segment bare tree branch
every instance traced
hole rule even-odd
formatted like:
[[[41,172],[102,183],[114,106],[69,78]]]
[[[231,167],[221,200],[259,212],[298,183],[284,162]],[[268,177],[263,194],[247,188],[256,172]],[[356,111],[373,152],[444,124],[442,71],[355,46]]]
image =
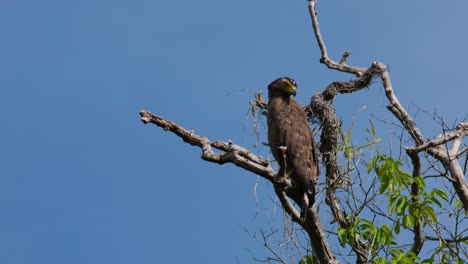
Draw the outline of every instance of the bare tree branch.
[[[277,230],[272,233],[268,234],[262,229],[260,229],[260,232],[262,237],[261,239],[256,235],[250,232],[245,228],[243,227],[244,231],[250,235],[260,244],[269,250],[275,257],[276,258],[272,258],[268,257],[267,258],[263,260],[255,259],[256,261],[261,262],[266,262],[270,263],[271,261],[280,262],[278,263],[288,264],[288,262],[281,256],[276,252],[276,250],[271,247],[269,241],[269,237],[273,235]]]
[[[315,253],[322,263],[337,263],[328,243],[317,213],[313,207],[309,209],[306,221],[304,223],[300,218],[300,213],[294,208],[286,194],[286,190],[291,189],[285,182],[277,179],[278,177],[267,161],[262,158],[255,155],[248,150],[231,142],[210,142],[208,138],[199,135],[161,117],[151,114],[149,111],[143,110],[140,113],[141,119],[145,124],[152,123],[162,128],[166,131],[171,131],[182,139],[193,146],[196,146],[202,149],[202,154],[201,158],[207,161],[221,164],[228,163],[232,163],[239,167],[252,172],[268,180],[274,184],[275,191],[287,213],[292,216],[292,219],[303,227],[308,233]],[[225,152],[220,154],[214,152],[212,147]],[[300,199],[291,192],[292,197],[297,203]]]
[[[468,187],[464,177],[463,171],[457,159],[456,158],[452,158],[451,153],[447,148],[435,142],[435,146],[430,146],[430,144],[424,149],[427,153],[441,162],[449,172],[453,180],[452,183],[455,190],[465,210],[468,210]],[[404,126],[406,130],[414,140],[417,147],[423,145],[425,140],[421,132],[413,120],[402,106],[393,91],[388,71],[385,65],[379,62],[375,62],[383,71],[381,78],[382,78],[383,84],[387,97],[391,104],[387,107]],[[466,135],[467,127],[466,123],[462,123],[457,128],[461,134],[453,138],[461,140]],[[458,143],[451,149],[458,151]]]
[[[225,163],[232,163],[237,166],[252,172],[272,182],[274,181],[276,175],[268,160],[265,160],[261,157],[255,155],[250,151],[229,141],[230,142],[210,142],[208,138],[196,134],[192,131],[187,130],[170,121],[158,116],[152,114],[148,111],[142,110],[140,114],[142,122],[147,123],[152,123],[162,128],[166,131],[171,131],[186,142],[193,146],[197,146],[202,149],[202,159],[211,162],[217,163],[221,165]],[[213,151],[211,147],[224,151],[224,153],[218,154]]]
[[[415,153],[419,152],[424,151],[429,148],[431,148],[448,143],[448,142],[452,141],[459,136],[457,133],[451,133],[447,134],[443,135],[445,136],[440,136],[440,137],[433,140],[426,141],[426,142],[418,146],[408,147],[405,148],[405,149]]]
[[[340,71],[354,74],[359,77],[367,70],[365,68],[361,68],[350,66],[346,64],[346,59],[350,53],[349,51],[345,52],[340,62],[338,63],[330,59],[328,55],[326,46],[321,34],[320,30],[317,16],[316,7],[317,0],[309,0],[309,12],[312,20],[312,24],[317,42],[322,55],[320,62],[325,64],[328,68]]]
[[[424,137],[419,129],[416,125],[414,121],[403,107],[394,93],[389,74],[388,73],[388,69],[383,63],[379,62],[374,62],[373,64],[382,71],[381,77],[386,96],[390,103],[387,107],[399,120],[403,125],[408,132],[416,143],[418,146],[424,142]]]
[[[458,126],[458,129],[463,131],[462,137],[458,136],[453,139],[458,139],[454,144],[451,151],[449,151],[435,142],[428,144],[437,144],[433,147],[425,147],[426,152],[440,161],[449,171],[453,179],[453,186],[463,204],[465,210],[468,210],[468,187],[464,178],[463,171],[457,159],[453,159],[452,156],[458,156],[453,152],[457,152],[462,138],[466,135],[467,126],[463,123]],[[387,67],[382,62],[374,62],[371,67],[381,72],[381,78],[386,96],[390,103],[387,107],[403,125],[405,129],[410,135],[417,146],[422,146],[426,140],[414,121],[403,107],[394,93]],[[312,19],[312,23],[317,41],[322,54],[321,62],[325,63],[328,68],[350,73],[360,76],[368,70],[347,65],[343,63],[338,63],[328,58],[327,50],[321,34],[318,23],[317,14],[315,8],[317,0],[309,0],[309,12]]]
[[[464,242],[468,241],[468,236],[463,236],[465,237],[459,237],[455,239],[448,239],[444,238],[444,240],[445,242],[450,244],[451,243],[455,243]],[[439,241],[440,239],[440,237],[438,237],[426,236],[427,240],[435,241]]]
[[[465,210],[468,210],[468,187],[464,179],[463,171],[457,159],[464,150],[458,153],[463,137],[467,134],[468,126],[465,122],[457,126],[457,133],[446,136],[439,140],[426,143],[423,135],[414,121],[403,107],[394,93],[387,67],[382,63],[374,61],[369,69],[364,69],[347,65],[345,63],[350,52],[346,52],[340,62],[337,63],[329,58],[325,44],[321,34],[317,17],[317,13],[315,8],[317,0],[309,0],[309,10],[316,39],[322,54],[321,62],[331,69],[354,74],[359,77],[367,73],[371,78],[364,78],[364,81],[357,79],[355,83],[349,82],[350,87],[339,85],[336,83],[332,84],[320,94],[314,95],[312,101],[311,106],[314,112],[318,115],[322,125],[321,151],[324,157],[325,164],[327,167],[327,202],[330,206],[336,218],[342,227],[346,226],[340,213],[339,205],[334,203],[334,194],[332,182],[335,180],[334,164],[329,164],[336,161],[336,149],[329,148],[329,143],[332,147],[335,143],[336,139],[333,127],[337,125],[337,119],[333,115],[332,106],[324,104],[320,99],[329,100],[335,96],[336,92],[344,93],[357,91],[362,86],[368,86],[371,80],[376,74],[380,75],[387,98],[391,104],[387,107],[403,125],[406,131],[410,134],[416,145],[440,161],[448,170],[453,179],[452,182],[455,190],[463,204]],[[419,252],[422,246],[423,240],[422,231],[420,226],[415,226],[415,240],[412,248],[415,253]],[[451,150],[440,146],[450,140],[454,140]],[[416,158],[418,154],[411,154],[411,150],[409,153],[415,165],[418,166]],[[323,116],[324,112],[332,113],[332,116]],[[356,250],[359,263],[359,250]],[[423,143],[425,147],[420,147]],[[415,166],[415,170],[419,169]],[[328,136],[323,137],[324,134]]]

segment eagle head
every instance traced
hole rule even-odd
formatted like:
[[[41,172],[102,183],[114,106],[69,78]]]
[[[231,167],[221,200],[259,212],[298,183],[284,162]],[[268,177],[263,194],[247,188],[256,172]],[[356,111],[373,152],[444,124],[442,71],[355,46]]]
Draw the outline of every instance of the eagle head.
[[[291,95],[295,96],[296,94],[297,85],[295,81],[291,78],[287,77],[282,77],[275,80],[268,85],[269,98],[270,97],[277,95],[275,96],[287,96],[289,97]]]

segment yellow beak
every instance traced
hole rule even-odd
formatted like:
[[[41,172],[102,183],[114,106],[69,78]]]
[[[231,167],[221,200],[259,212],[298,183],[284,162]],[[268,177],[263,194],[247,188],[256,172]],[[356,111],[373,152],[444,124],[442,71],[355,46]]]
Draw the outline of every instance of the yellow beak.
[[[286,82],[284,90],[288,93],[293,95],[294,97],[296,94],[296,86],[295,86],[288,82]]]

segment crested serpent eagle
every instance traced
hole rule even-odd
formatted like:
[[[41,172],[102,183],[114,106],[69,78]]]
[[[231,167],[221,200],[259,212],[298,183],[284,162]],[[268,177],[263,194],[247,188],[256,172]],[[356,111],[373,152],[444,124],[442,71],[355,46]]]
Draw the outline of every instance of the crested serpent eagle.
[[[293,79],[286,77],[282,77],[277,79],[268,85],[268,96],[269,96],[267,117],[268,129],[268,141],[273,155],[280,167],[278,173],[279,177],[288,177],[292,179],[295,191],[300,195],[302,203],[301,208],[301,217],[304,221],[308,208],[314,204],[315,198],[315,188],[320,173],[316,151],[316,146],[313,133],[306,118],[305,113],[294,97],[296,93],[297,85]]]

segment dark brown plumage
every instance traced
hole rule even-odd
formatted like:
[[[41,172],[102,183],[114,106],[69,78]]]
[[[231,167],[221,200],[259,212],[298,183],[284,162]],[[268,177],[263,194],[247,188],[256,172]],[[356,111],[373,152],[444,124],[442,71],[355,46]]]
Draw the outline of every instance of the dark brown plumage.
[[[272,154],[278,163],[280,168],[278,174],[280,176],[288,176],[294,181],[296,191],[302,195],[301,218],[305,219],[307,209],[312,206],[315,200],[315,188],[320,173],[318,164],[314,136],[305,115],[304,111],[294,98],[297,85],[293,79],[286,77],[282,77],[269,84],[268,89],[269,94],[268,111],[268,139]]]

